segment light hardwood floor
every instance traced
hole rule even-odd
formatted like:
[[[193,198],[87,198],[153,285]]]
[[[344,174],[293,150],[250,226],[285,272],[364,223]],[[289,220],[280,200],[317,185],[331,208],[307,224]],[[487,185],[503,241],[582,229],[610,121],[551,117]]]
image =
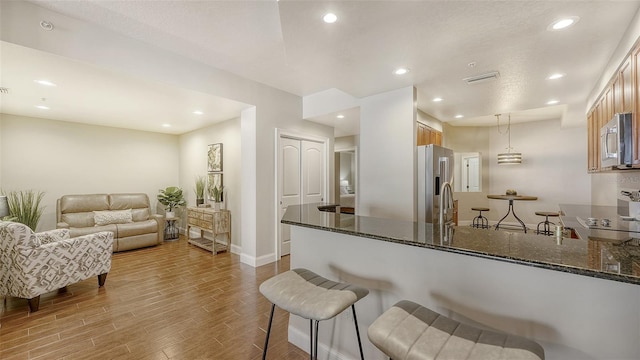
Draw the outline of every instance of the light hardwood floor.
[[[0,359],[260,359],[262,352],[270,308],[270,304],[257,290],[261,282],[290,268],[288,256],[276,263],[256,268],[240,263],[238,255],[223,253],[214,256],[203,250],[189,245],[182,236],[179,241],[165,243],[155,247],[114,254],[111,271],[104,287],[99,289],[96,277],[68,286],[66,294],[54,292],[41,296],[40,311],[30,314],[25,299],[6,298],[0,308]],[[277,308],[270,341],[268,359],[307,359],[309,354],[287,342],[288,313]]]

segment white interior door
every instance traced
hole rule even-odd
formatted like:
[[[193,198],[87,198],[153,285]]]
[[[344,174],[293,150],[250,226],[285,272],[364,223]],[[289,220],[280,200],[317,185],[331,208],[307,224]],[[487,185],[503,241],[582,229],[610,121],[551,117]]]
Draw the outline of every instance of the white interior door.
[[[300,204],[302,199],[302,194],[301,187],[302,183],[301,158],[301,141],[282,137],[279,140],[279,174],[278,178],[280,194],[279,211],[279,218],[280,220],[286,210],[287,206]],[[278,221],[280,228],[279,234],[280,236],[280,256],[290,254],[290,225],[282,224]]]
[[[325,187],[325,178],[324,173],[325,167],[324,144],[316,142],[303,140],[301,141],[302,153],[302,194],[303,196],[302,203],[312,203],[324,201]]]
[[[469,191],[472,192],[480,192],[480,179],[479,168],[480,164],[479,161],[479,157],[473,157],[468,159],[469,183],[468,181]]]
[[[280,136],[278,140],[278,189],[279,193],[278,242],[280,256],[288,255],[290,251],[290,226],[279,222],[289,205],[294,205],[324,201],[326,190],[326,162],[325,143],[308,140],[296,139]]]
[[[472,157],[465,157],[462,159],[463,163],[462,190],[460,191],[464,192],[476,192],[480,191],[480,174],[479,176],[480,167],[479,156],[474,156]]]

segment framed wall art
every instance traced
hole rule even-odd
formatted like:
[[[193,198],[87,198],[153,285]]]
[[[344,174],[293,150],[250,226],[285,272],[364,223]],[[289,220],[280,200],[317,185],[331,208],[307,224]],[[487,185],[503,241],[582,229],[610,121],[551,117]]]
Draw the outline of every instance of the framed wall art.
[[[207,159],[208,163],[208,172],[219,172],[223,171],[223,143],[217,143],[215,144],[210,144],[208,147]]]

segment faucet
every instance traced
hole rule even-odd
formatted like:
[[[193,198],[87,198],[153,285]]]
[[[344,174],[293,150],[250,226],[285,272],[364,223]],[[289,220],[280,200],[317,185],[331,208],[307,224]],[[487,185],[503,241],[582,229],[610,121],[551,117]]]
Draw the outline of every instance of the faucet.
[[[440,239],[441,245],[450,245],[453,238],[454,229],[453,231],[452,221],[448,221],[445,223],[445,217],[449,212],[449,210],[453,210],[454,206],[453,194],[450,182],[444,182],[441,187],[439,203],[439,227]]]

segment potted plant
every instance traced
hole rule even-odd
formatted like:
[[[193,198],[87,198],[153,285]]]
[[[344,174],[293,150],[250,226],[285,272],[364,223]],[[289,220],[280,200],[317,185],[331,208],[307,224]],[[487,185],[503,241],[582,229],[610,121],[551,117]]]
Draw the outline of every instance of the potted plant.
[[[204,204],[204,199],[206,183],[206,178],[203,176],[197,176],[196,179],[195,187],[196,201],[196,205],[199,206],[203,204]]]
[[[157,196],[158,201],[165,206],[166,216],[168,218],[175,217],[174,209],[181,206],[184,206],[186,203],[185,198],[184,200],[182,189],[174,186],[171,186],[164,189],[159,190],[160,193]]]
[[[217,186],[211,186],[209,190],[210,190],[210,195],[212,198],[214,202],[214,208],[217,210],[221,209],[220,208],[220,204],[222,201],[222,199],[224,187],[219,185]]]
[[[7,194],[6,193],[10,216],[5,219],[15,221],[26,225],[35,232],[44,209],[40,204],[44,196],[43,192],[30,190],[24,191],[12,191]]]

